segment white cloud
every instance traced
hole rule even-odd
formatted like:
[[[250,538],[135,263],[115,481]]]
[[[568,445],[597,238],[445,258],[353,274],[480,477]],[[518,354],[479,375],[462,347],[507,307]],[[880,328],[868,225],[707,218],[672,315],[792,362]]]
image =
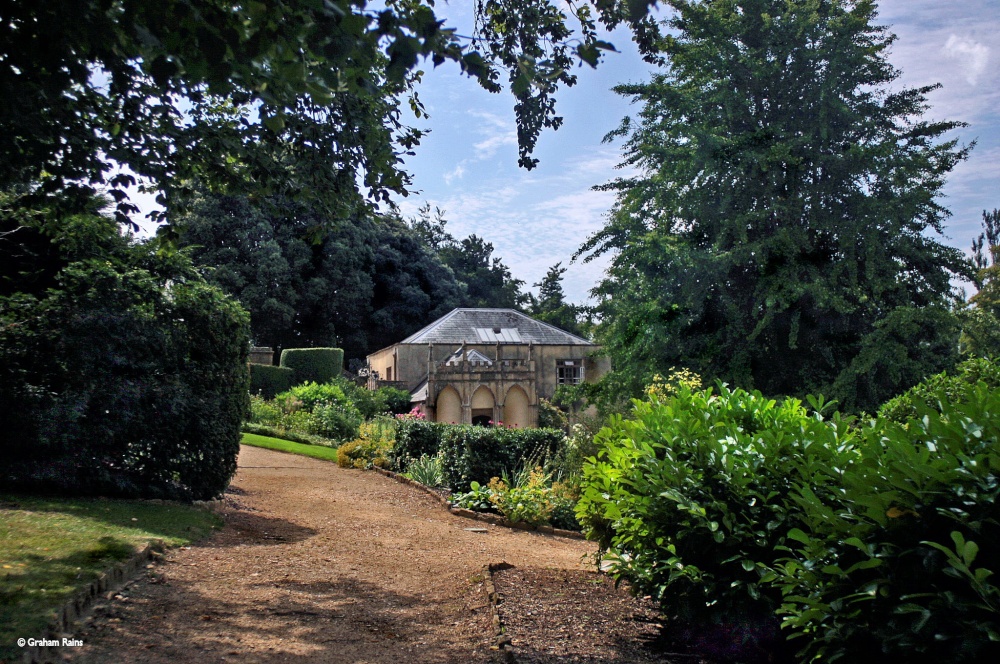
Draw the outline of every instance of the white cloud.
[[[986,68],[990,58],[990,47],[968,38],[963,38],[951,33],[943,49],[947,57],[954,60],[958,60],[963,71],[966,79],[970,85],[975,85]]]
[[[465,173],[465,166],[466,161],[462,161],[452,170],[444,174],[443,178],[446,185],[451,185],[454,180],[461,180]]]

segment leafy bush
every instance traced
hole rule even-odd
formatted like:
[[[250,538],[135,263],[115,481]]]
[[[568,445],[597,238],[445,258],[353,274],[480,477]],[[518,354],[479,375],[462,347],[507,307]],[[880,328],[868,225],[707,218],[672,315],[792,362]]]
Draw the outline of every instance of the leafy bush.
[[[1000,389],[936,376],[911,391],[913,413],[905,425],[882,418],[861,431],[858,462],[838,466],[841,475],[839,491],[819,493],[803,482],[793,497],[805,525],[789,533],[788,554],[777,566],[776,584],[786,596],[780,610],[787,629],[807,642],[802,654],[813,659],[859,661],[873,651],[895,661],[938,663],[994,661],[1000,652],[1000,588],[993,577],[1000,554],[1000,481]]]
[[[549,484],[552,478],[539,467],[532,468],[527,466],[514,475],[513,481],[493,477],[488,484],[492,493],[491,500],[501,514],[511,521],[524,523],[537,526],[549,523],[553,509]]]
[[[186,499],[212,498],[222,492],[235,472],[241,424],[248,411],[248,319],[237,303],[205,283],[183,255],[158,254],[151,246],[130,244],[107,219],[77,219],[101,241],[82,245],[78,233],[63,237],[54,227],[42,232],[26,226],[19,229],[18,241],[36,241],[57,259],[42,288],[0,296],[0,462],[0,480],[6,486],[80,493]]]
[[[301,383],[310,381],[321,384],[327,383],[339,377],[342,371],[344,353],[342,349],[336,348],[305,348],[301,349],[284,349],[281,354],[279,366],[295,370],[295,383]]]
[[[343,389],[340,385],[331,382],[325,383],[319,383],[308,381],[293,387],[289,390],[275,396],[275,403],[286,412],[293,412],[301,408],[312,413],[318,405],[347,404],[348,400]]]
[[[549,520],[552,526],[563,529],[577,531],[581,530],[581,525],[576,515],[576,509],[581,493],[578,477],[571,480],[561,482],[557,481],[552,483],[550,498],[552,505],[552,512]]]
[[[342,467],[350,467],[363,469],[372,467],[389,468],[389,457],[395,442],[395,423],[389,418],[378,418],[373,420],[362,423],[359,428],[358,439],[341,445],[338,449],[338,465]]]
[[[350,403],[335,403],[329,404],[321,403],[313,409],[307,431],[313,434],[339,441],[351,440],[358,436],[360,426],[363,420],[359,412]]]
[[[437,456],[440,449],[440,442],[445,430],[451,425],[441,423],[431,422],[413,417],[402,417],[397,420],[396,442],[391,455],[392,468],[400,472],[404,471],[412,461],[423,456]]]
[[[540,398],[538,406],[538,427],[543,428],[560,429],[565,430],[568,426],[568,418],[565,412],[546,399]]]
[[[547,429],[519,429],[462,425],[443,425],[439,447],[442,460],[442,469],[449,487],[458,492],[468,491],[472,481],[485,482],[494,477],[500,477],[523,466],[525,459],[532,457],[547,459],[558,453],[564,437],[562,431]]]
[[[990,388],[1000,388],[1000,364],[987,358],[974,358],[963,361],[955,368],[953,376],[945,372],[935,375],[885,403],[878,411],[880,417],[902,423],[916,416],[918,409],[917,404],[921,402],[934,405],[939,410],[967,390],[968,385],[981,381]]]
[[[282,425],[284,414],[278,404],[259,395],[251,394],[250,399],[250,407],[249,422],[261,425],[278,427]]]
[[[255,364],[250,364],[250,394],[259,395],[267,399],[272,399],[278,394],[291,388],[294,383],[294,370],[278,366]]]
[[[428,487],[436,487],[443,486],[444,481],[439,458],[435,456],[427,456],[425,455],[413,461],[403,475]]]
[[[411,396],[408,391],[392,387],[382,387],[377,390],[378,398],[384,405],[384,412],[395,415],[398,414],[405,414],[411,410]]]
[[[597,539],[613,562],[612,573],[686,621],[709,621],[748,626],[747,640],[778,630],[772,613],[782,602],[780,591],[761,582],[780,555],[774,548],[785,544],[788,531],[799,526],[791,500],[792,491],[802,483],[814,486],[819,493],[832,481],[833,470],[852,454],[850,428],[839,417],[827,422],[792,399],[782,403],[742,390],[695,391],[679,383],[672,397],[635,403],[631,421],[613,415],[608,426],[597,435],[598,455],[584,466],[583,494],[576,513],[591,537]]]
[[[494,492],[489,486],[484,486],[477,482],[472,481],[468,492],[457,494],[452,494],[451,502],[455,506],[480,512],[496,512],[496,506],[492,499]]]

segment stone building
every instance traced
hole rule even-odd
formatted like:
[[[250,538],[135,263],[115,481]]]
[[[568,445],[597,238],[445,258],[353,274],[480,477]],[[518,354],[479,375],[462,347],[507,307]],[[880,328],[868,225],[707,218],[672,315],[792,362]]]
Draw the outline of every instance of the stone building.
[[[400,342],[367,356],[372,371],[371,386],[390,384],[410,391],[413,403],[431,420],[453,423],[477,423],[498,422],[517,427],[537,426],[539,398],[551,399],[559,385],[596,381],[611,369],[608,359],[600,355],[600,346],[511,309],[469,309],[459,308]]]

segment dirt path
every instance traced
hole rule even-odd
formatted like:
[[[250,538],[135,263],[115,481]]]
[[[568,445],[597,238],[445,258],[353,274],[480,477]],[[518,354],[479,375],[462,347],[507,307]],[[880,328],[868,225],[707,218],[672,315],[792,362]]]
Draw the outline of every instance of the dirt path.
[[[594,552],[593,544],[507,529],[454,517],[424,493],[374,473],[342,469],[331,463],[244,446],[225,510],[226,527],[201,545],[168,553],[164,562],[95,613],[95,619],[80,635],[86,646],[73,651],[74,662],[244,662],[461,663],[494,661],[498,654],[490,648],[490,616],[480,574],[484,565],[503,561],[519,567],[586,569],[585,555]],[[485,535],[464,529],[487,527]]]

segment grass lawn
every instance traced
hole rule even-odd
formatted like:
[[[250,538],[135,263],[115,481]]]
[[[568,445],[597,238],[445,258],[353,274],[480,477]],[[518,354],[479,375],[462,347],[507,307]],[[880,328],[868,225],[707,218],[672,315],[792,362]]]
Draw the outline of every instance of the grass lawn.
[[[337,461],[337,449],[322,446],[303,444],[255,434],[243,433],[242,444],[307,456],[319,459],[333,461]]]
[[[153,540],[161,539],[169,546],[185,545],[200,539],[223,524],[219,517],[205,510],[178,504],[155,504],[137,501],[98,499],[47,498],[0,493],[0,661],[20,657],[21,650],[15,643],[18,638],[41,638],[55,611],[78,590],[90,583],[103,571]]]

